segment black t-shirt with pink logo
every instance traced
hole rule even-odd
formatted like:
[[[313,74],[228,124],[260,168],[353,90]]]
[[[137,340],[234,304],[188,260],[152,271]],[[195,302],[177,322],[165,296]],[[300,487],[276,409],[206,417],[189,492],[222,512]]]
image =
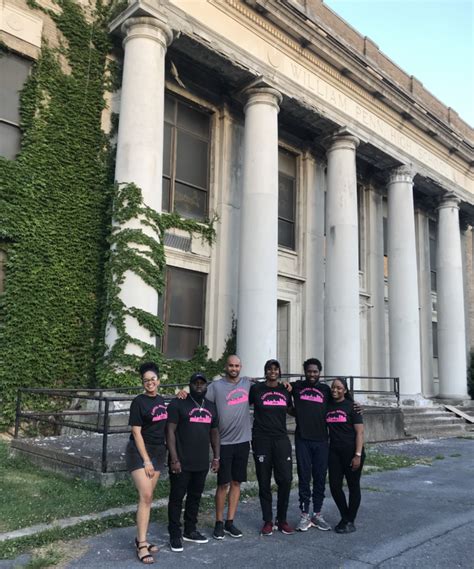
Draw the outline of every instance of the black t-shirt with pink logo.
[[[201,404],[196,403],[188,396],[185,400],[175,399],[171,401],[168,407],[168,422],[177,424],[176,435],[176,442],[177,452],[183,471],[202,471],[209,470],[210,429],[218,426],[216,406],[205,398]]]
[[[305,380],[299,380],[292,384],[294,388],[292,392],[295,410],[297,428],[295,433],[301,438],[320,442],[328,440],[326,421],[326,414],[327,404],[331,397],[330,389],[328,385],[320,382],[312,383]]]
[[[281,438],[287,436],[286,418],[288,406],[291,406],[291,397],[286,388],[280,385],[273,388],[266,386],[265,383],[259,383],[252,386],[249,393],[249,403],[254,405],[254,418],[252,432],[252,438]]]
[[[142,426],[141,433],[146,444],[155,445],[165,444],[165,428],[167,417],[167,411],[163,397],[159,395],[153,397],[143,394],[136,397],[131,404],[130,409],[129,426]],[[133,434],[129,438],[134,441]]]
[[[356,433],[354,427],[355,424],[363,424],[363,419],[362,414],[358,414],[354,409],[354,402],[348,399],[346,399],[341,402],[330,400],[327,407],[326,418],[326,422],[329,430],[330,446],[336,447],[355,446]]]

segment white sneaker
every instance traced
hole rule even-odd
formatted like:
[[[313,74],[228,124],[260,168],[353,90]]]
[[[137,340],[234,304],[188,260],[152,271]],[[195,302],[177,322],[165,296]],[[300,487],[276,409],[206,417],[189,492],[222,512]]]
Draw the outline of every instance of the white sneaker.
[[[313,514],[310,521],[312,526],[322,531],[327,531],[331,530],[331,526],[327,523],[321,514]]]
[[[311,528],[312,525],[310,517],[308,513],[307,513],[302,512],[301,515],[300,520],[296,528],[297,531],[306,531]]]

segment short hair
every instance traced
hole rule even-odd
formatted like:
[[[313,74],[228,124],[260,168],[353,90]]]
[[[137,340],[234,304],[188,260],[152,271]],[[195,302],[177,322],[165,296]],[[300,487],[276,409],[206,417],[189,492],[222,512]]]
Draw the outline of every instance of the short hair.
[[[322,365],[319,359],[315,358],[310,358],[305,361],[304,360],[303,366],[305,373],[310,365],[315,365],[318,367],[319,371],[322,371]]]
[[[281,376],[281,366],[278,360],[274,359],[271,359],[267,361],[264,366],[264,371],[265,375],[266,373],[270,368],[271,366],[275,366],[277,367],[279,372],[279,376]]]
[[[141,364],[139,368],[139,372],[141,377],[143,378],[144,374],[149,371],[150,371],[154,372],[159,378],[159,370],[158,365],[153,362],[146,362],[142,364]]]

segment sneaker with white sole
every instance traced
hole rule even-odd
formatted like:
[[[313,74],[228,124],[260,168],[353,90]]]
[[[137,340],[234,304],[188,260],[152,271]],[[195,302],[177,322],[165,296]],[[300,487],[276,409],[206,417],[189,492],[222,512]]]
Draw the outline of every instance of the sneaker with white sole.
[[[225,525],[224,526],[224,530],[225,534],[229,535],[233,538],[241,538],[243,535],[241,531],[234,525],[232,521],[226,521]]]
[[[312,526],[322,531],[327,531],[331,530],[331,526],[327,523],[321,514],[313,514],[310,521]]]
[[[170,540],[170,547],[171,551],[176,552],[182,552],[183,550],[183,546],[182,539],[179,537],[171,537]]]
[[[312,526],[311,520],[309,514],[307,513],[302,512],[301,515],[299,522],[296,527],[296,531],[299,531],[304,532],[311,528]]]
[[[185,532],[183,534],[183,540],[200,544],[208,543],[208,538],[203,535],[202,535],[199,531],[195,530],[189,533]]]

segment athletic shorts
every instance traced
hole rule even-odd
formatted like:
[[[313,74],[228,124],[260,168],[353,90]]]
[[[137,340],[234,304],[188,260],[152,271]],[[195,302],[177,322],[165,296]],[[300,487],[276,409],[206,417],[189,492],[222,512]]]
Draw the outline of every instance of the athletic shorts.
[[[232,481],[239,482],[243,482],[247,481],[247,469],[250,446],[250,442],[241,443],[226,445],[221,445],[220,450],[220,463],[219,470],[217,474],[217,485],[223,485],[227,484]]]
[[[146,449],[155,470],[155,471],[160,472],[164,469],[166,462],[166,454],[167,454],[165,445],[155,445],[145,444]],[[134,440],[129,440],[126,449],[125,455],[126,465],[128,472],[131,472],[138,469],[144,468],[143,460],[137,448]]]

